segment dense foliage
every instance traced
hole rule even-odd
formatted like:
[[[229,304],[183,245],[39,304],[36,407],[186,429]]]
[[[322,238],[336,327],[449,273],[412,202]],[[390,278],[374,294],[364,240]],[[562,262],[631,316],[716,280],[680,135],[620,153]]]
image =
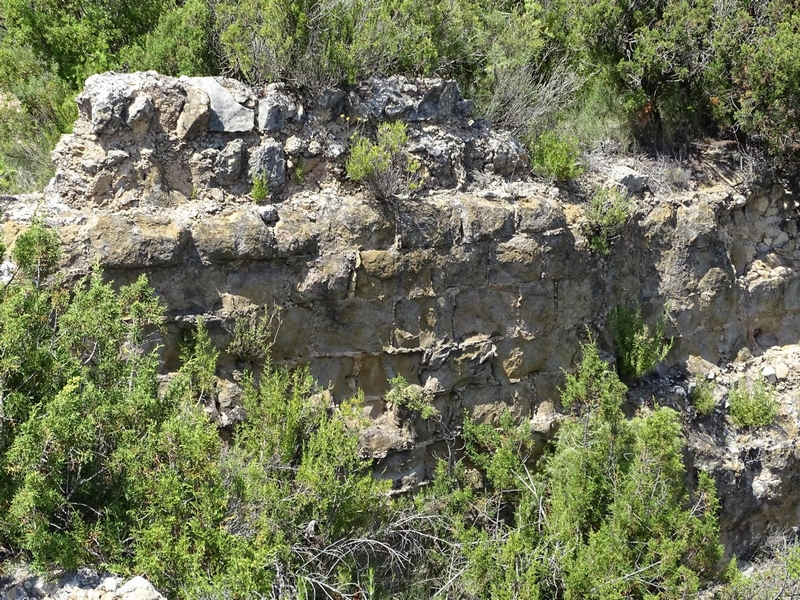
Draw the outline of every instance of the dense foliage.
[[[225,444],[204,409],[215,401],[217,350],[201,319],[182,351],[182,367],[159,391],[158,345],[164,310],[143,278],[116,291],[97,270],[69,291],[52,275],[60,254],[57,233],[37,223],[18,238],[10,253],[19,268],[0,293],[0,545],[45,569],[87,566],[144,574],[171,597],[364,597],[553,598],[684,597],[714,573],[720,554],[714,485],[702,472],[694,490],[688,491],[682,455],[684,440],[677,414],[663,408],[627,421],[619,409],[627,388],[589,343],[575,375],[568,376],[562,400],[576,415],[565,420],[552,447],[534,470],[532,433],[506,413],[496,427],[464,419],[465,458],[440,461],[433,484],[413,496],[391,496],[389,482],[374,478],[371,462],[359,454],[358,441],[363,419],[358,397],[335,407],[304,369],[288,371],[269,364],[271,312],[244,315],[227,349],[250,365],[242,381],[245,418]],[[423,389],[397,377],[387,398],[407,418],[442,424]]]
[[[638,144],[672,150],[706,134],[732,136],[771,152],[777,163],[792,173],[800,151],[800,15],[795,0],[664,0],[656,2],[557,0],[545,2],[508,0],[149,0],[133,3],[115,0],[0,0],[0,109],[0,190],[29,190],[41,185],[48,175],[47,154],[59,133],[68,131],[74,115],[71,99],[89,74],[105,70],[155,70],[174,75],[226,74],[257,84],[281,79],[301,88],[319,88],[380,74],[436,75],[457,79],[466,93],[478,99],[481,112],[527,141],[539,171],[562,179],[581,172],[574,159],[576,142],[586,147],[609,139],[625,150]]]

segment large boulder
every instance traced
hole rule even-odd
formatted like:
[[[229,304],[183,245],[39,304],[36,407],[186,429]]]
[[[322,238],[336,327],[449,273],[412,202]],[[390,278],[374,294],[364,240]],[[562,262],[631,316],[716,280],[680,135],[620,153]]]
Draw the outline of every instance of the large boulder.
[[[216,77],[195,77],[193,78],[180,78],[184,82],[205,92],[209,99],[211,112],[208,126],[210,131],[235,133],[251,131],[254,127],[255,121],[254,111],[242,105],[234,96],[232,91],[222,85]]]

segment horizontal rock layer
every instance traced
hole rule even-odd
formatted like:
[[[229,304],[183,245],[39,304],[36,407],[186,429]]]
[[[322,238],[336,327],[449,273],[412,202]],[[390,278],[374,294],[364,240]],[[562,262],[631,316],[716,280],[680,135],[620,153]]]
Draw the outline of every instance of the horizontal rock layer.
[[[778,185],[742,197],[726,185],[641,203],[607,258],[591,252],[582,233],[582,200],[541,184],[508,179],[522,171],[524,153],[515,141],[467,118],[469,106],[452,82],[376,80],[348,91],[330,90],[306,106],[279,85],[257,92],[226,79],[170,79],[150,73],[91,78],[79,100],[81,116],[72,135],[63,138],[54,154],[59,171],[42,197],[0,198],[5,238],[10,242],[37,215],[58,228],[65,248],[64,270],[74,278],[86,272],[97,259],[117,285],[131,283],[144,271],[168,308],[168,331],[161,348],[167,371],[177,370],[179,334],[204,315],[219,348],[227,346],[235,317],[255,307],[281,308],[273,355],[286,364],[309,364],[318,381],[339,400],[363,389],[374,425],[364,433],[364,450],[378,461],[378,472],[404,488],[419,484],[430,471],[444,430],[425,423],[403,424],[384,404],[389,379],[398,374],[431,392],[446,428],[459,422],[465,409],[480,421],[492,421],[508,407],[546,440],[554,428],[559,386],[591,333],[610,349],[605,323],[609,310],[619,304],[639,305],[650,322],[667,307],[669,334],[676,339],[667,363],[725,365],[743,351],[796,343],[800,337],[800,262],[795,201]],[[374,128],[375,121],[402,117],[409,121],[410,150],[423,162],[429,190],[418,197],[379,202],[359,193],[340,177],[347,143],[357,124]],[[711,469],[725,490],[723,526],[729,548],[745,549],[750,530],[790,523],[794,515],[749,521],[734,508],[752,496],[771,502],[781,494],[756,495],[756,476],[730,483],[732,468],[718,453],[719,443],[697,459]],[[224,425],[241,418],[235,380],[244,365],[223,352],[216,412]],[[249,202],[250,179],[266,172],[273,195],[265,206]],[[797,459],[783,456],[786,481],[794,481]]]

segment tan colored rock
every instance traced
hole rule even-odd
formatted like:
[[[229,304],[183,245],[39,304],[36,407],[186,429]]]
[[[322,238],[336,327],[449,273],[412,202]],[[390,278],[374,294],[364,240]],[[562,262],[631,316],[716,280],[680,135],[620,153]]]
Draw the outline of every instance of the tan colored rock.
[[[187,86],[186,91],[186,101],[184,104],[176,126],[176,135],[181,139],[185,139],[193,137],[207,130],[210,114],[210,101],[207,93],[201,89],[193,86]]]
[[[787,364],[783,362],[779,362],[775,367],[775,371],[776,379],[780,381],[786,380],[789,374],[789,368]]]
[[[192,225],[192,238],[202,261],[206,263],[241,260],[260,260],[276,256],[278,250],[274,235],[265,224],[258,213],[252,209],[239,209],[220,215],[214,215],[202,218]]]
[[[118,215],[101,215],[90,219],[86,226],[89,236],[89,251],[93,256],[103,256],[103,265],[107,268],[151,268],[172,266],[180,263],[184,260],[189,238],[188,233],[183,226],[166,218],[141,214],[136,216]],[[79,240],[65,240],[67,245]]]

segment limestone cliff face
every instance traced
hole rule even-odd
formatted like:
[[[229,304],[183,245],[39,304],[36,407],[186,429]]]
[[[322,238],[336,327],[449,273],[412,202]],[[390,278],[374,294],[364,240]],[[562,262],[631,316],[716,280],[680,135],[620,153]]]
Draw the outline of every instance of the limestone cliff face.
[[[331,90],[305,104],[280,85],[256,91],[234,81],[209,78],[176,79],[146,74],[92,76],[78,100],[81,115],[72,134],[64,137],[54,152],[58,172],[42,196],[0,198],[8,242],[37,215],[59,228],[65,247],[64,271],[72,278],[86,272],[97,259],[117,284],[129,283],[144,271],[168,307],[169,325],[162,347],[167,371],[177,369],[179,335],[203,314],[219,347],[226,346],[236,316],[253,307],[280,307],[281,323],[273,350],[276,359],[289,364],[309,363],[317,379],[339,399],[363,389],[373,424],[364,434],[364,450],[376,458],[377,471],[404,489],[424,480],[434,457],[466,409],[478,420],[491,420],[508,407],[546,439],[557,423],[557,389],[590,331],[609,344],[604,328],[608,311],[620,303],[640,305],[648,319],[666,307],[675,344],[659,380],[632,392],[632,403],[666,402],[692,415],[686,397],[690,375],[732,380],[735,370],[758,369],[771,354],[800,339],[800,254],[795,200],[776,184],[743,194],[724,182],[659,199],[640,195],[636,215],[607,258],[591,253],[581,232],[583,198],[529,179],[523,150],[515,140],[469,117],[470,106],[451,81],[374,80],[348,90]],[[715,474],[723,497],[723,529],[729,549],[740,553],[771,528],[800,523],[795,495],[787,495],[800,475],[794,379],[783,379],[781,430],[751,437],[735,431],[722,415],[689,427],[694,463]],[[343,167],[349,136],[390,118],[407,120],[411,151],[422,161],[426,190],[414,197],[379,203],[345,180]],[[410,422],[386,407],[387,380],[398,373],[433,393],[442,423]],[[236,380],[243,365],[223,352],[216,405],[208,407],[224,425],[241,418]],[[268,204],[256,205],[248,197],[253,177],[264,175],[273,194]],[[788,365],[798,362],[788,349]]]

